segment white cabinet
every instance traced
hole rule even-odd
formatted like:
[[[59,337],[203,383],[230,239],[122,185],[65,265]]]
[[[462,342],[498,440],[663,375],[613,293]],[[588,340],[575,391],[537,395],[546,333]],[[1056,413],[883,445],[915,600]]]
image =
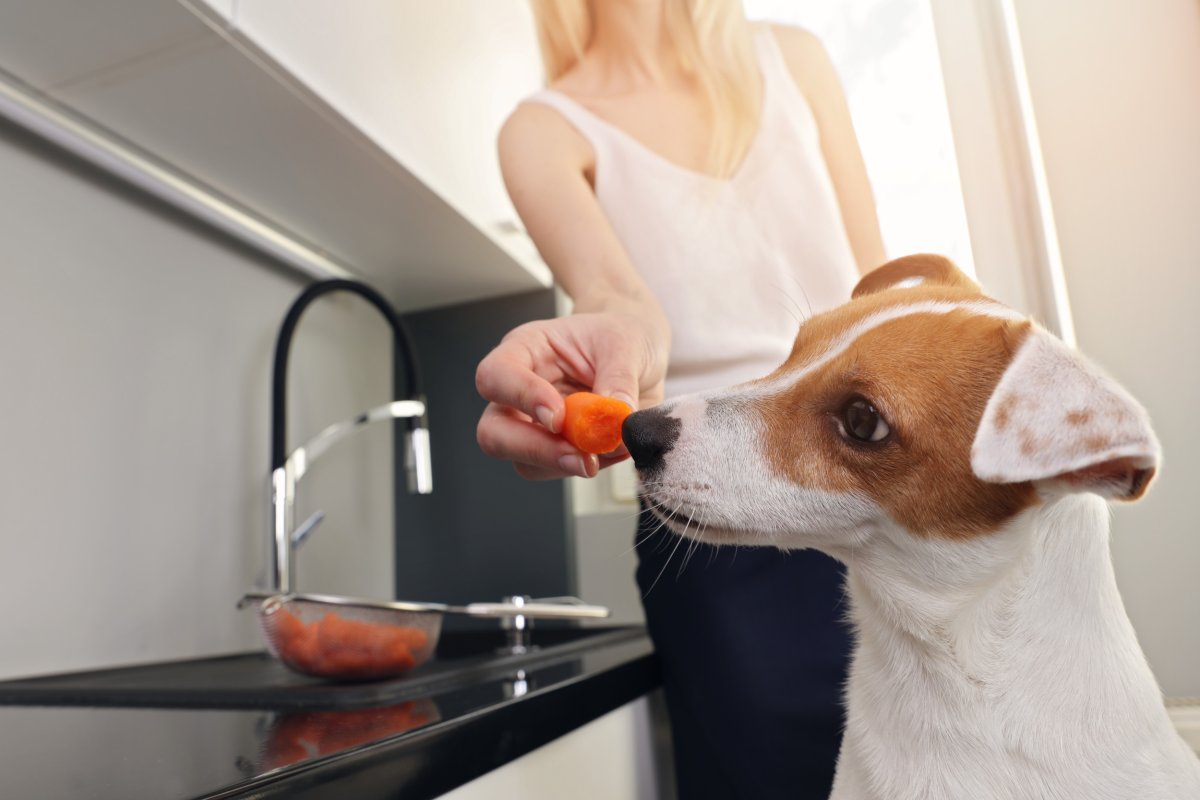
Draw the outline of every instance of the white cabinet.
[[[659,796],[657,768],[670,768],[656,763],[649,699],[642,697],[500,768],[442,796],[442,800],[494,800],[498,798],[520,798],[524,800],[562,800],[565,796],[577,800],[614,800],[621,798],[652,800]]]
[[[190,6],[199,13],[203,13],[206,9],[227,20],[233,17],[236,4],[236,0],[179,0],[184,6]]]
[[[324,0],[240,0],[233,23],[235,29],[466,215],[487,225],[513,218],[496,163],[494,138],[502,122],[521,98],[540,87],[541,71],[532,21],[526,0],[438,0],[356,0],[352,3],[331,4]]]

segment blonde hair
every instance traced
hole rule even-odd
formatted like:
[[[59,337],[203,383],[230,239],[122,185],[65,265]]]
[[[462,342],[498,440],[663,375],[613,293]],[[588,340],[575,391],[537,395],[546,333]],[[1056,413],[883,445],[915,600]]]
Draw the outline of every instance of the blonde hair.
[[[756,131],[761,93],[749,26],[738,0],[664,0],[665,28],[683,68],[697,80],[712,119],[708,157],[709,168],[716,175],[727,178],[735,171]],[[589,45],[592,33],[592,20],[587,0],[531,0],[547,84],[553,83],[576,65]]]

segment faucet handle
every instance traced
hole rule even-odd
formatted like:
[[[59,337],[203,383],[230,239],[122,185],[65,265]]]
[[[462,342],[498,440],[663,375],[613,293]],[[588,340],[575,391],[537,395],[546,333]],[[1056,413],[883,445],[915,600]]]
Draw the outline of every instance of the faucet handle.
[[[433,485],[429,431],[423,417],[418,423],[404,434],[405,449],[404,456],[407,489],[410,494],[426,495],[432,493]]]
[[[506,645],[498,650],[502,653],[507,654],[518,655],[526,653],[535,648],[531,642],[531,629],[534,621],[522,614],[500,617],[500,628],[506,631]],[[530,596],[519,595],[502,597],[501,603],[519,608],[523,608],[530,600]]]
[[[322,510],[318,510],[307,519],[292,532],[291,537],[292,548],[297,548],[301,546],[315,529],[325,518],[325,512]]]

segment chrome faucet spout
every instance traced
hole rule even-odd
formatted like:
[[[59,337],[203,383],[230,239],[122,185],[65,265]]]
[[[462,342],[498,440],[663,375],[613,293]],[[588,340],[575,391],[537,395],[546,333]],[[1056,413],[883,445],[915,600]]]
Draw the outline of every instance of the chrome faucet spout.
[[[351,419],[330,425],[302,445],[294,449],[285,459],[284,468],[289,470],[297,483],[305,475],[309,467],[335,444],[353,433],[375,422],[397,419],[410,420],[414,419],[421,420],[426,417],[426,406],[424,400],[401,400],[387,403],[365,412]]]
[[[338,279],[314,283],[305,289],[288,310],[277,338],[273,366],[271,442],[271,486],[272,524],[269,537],[269,589],[281,592],[294,592],[294,507],[296,487],[314,461],[341,439],[374,422],[390,420],[404,420],[404,461],[409,491],[426,495],[433,490],[426,401],[422,393],[418,365],[408,334],[392,306],[375,289],[356,281]],[[286,397],[288,358],[295,329],[304,310],[317,298],[334,291],[349,291],[365,299],[383,315],[392,330],[395,350],[401,357],[407,398],[393,400],[350,419],[327,427],[303,445],[288,453],[286,449]]]

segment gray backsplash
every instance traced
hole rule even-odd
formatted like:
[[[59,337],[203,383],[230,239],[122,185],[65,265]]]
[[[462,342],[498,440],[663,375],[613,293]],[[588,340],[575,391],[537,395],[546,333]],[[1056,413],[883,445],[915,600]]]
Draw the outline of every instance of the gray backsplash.
[[[506,595],[555,596],[574,592],[573,559],[569,544],[569,513],[562,481],[530,482],[519,477],[511,465],[490,459],[479,450],[474,430],[485,404],[475,391],[474,376],[476,365],[507,331],[524,321],[552,317],[555,312],[554,291],[546,290],[409,314],[405,318],[416,343],[428,398],[435,492],[427,496],[409,496],[405,491],[403,469],[396,469],[396,586],[398,598],[458,602],[494,600]]]

